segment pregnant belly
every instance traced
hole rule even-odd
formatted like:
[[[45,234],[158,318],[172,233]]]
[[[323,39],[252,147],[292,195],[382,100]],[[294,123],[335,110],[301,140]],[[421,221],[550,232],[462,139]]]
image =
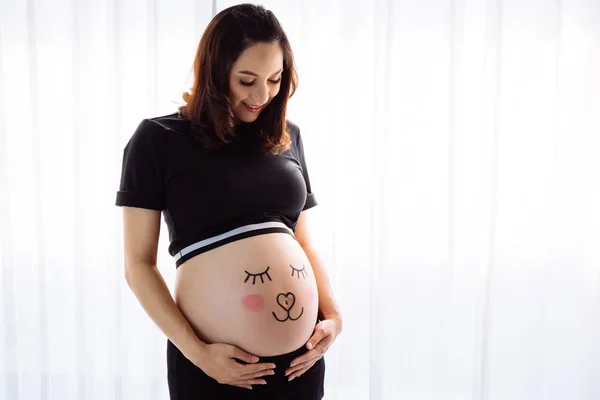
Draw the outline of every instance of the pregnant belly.
[[[290,352],[304,345],[311,335],[316,324],[318,309],[318,292],[311,265],[302,248],[291,235],[283,233],[268,233],[239,240],[198,255],[188,260],[177,269],[175,288],[175,301],[200,338],[207,343],[229,343],[258,356],[272,356]]]

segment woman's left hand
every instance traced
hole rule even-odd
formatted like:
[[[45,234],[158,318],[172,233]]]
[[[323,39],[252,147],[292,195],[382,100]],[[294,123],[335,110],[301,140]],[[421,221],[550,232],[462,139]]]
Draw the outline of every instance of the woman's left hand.
[[[322,358],[328,349],[341,331],[341,319],[336,318],[322,320],[316,325],[314,333],[307,343],[306,346],[309,351],[293,360],[290,364],[290,367],[286,370],[285,375],[290,377],[287,379],[290,381],[308,371],[318,360]]]

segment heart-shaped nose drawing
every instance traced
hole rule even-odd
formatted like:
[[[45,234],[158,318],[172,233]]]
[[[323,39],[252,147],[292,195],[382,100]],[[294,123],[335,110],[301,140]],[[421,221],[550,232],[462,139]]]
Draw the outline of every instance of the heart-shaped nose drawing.
[[[303,312],[303,306],[298,316],[294,318],[290,315],[290,311],[294,305],[296,300],[294,294],[290,292],[287,293],[280,293],[277,297],[277,301],[278,305],[286,311],[287,315],[285,319],[279,318],[274,312],[272,313],[275,319],[280,322],[284,322],[288,320],[296,321],[302,316]]]
[[[278,295],[277,299],[277,303],[283,308],[287,311],[289,312],[295,303],[295,297],[293,293],[289,292],[285,294],[282,293]]]

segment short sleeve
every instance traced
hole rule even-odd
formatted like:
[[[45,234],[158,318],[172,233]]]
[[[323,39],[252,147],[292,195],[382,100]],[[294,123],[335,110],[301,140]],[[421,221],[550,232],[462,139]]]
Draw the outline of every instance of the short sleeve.
[[[318,205],[318,203],[314,194],[312,191],[308,169],[306,163],[302,138],[299,127],[295,127],[297,134],[295,143],[296,147],[296,155],[302,169],[302,172],[306,186],[307,192],[307,196],[303,211]]]
[[[117,191],[115,205],[137,207],[162,211],[165,207],[164,174],[164,158],[160,152],[161,147],[158,139],[156,125],[145,118],[138,126],[123,150],[122,166],[119,190]]]

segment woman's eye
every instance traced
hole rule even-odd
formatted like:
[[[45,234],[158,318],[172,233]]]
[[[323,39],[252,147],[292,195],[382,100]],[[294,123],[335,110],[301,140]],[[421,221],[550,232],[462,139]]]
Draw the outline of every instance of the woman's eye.
[[[270,280],[268,281],[273,281],[268,273],[270,267],[267,267],[267,269],[261,273],[255,274],[254,274],[247,271],[244,272],[248,275],[244,281],[245,284],[252,276],[252,282],[253,286],[256,282],[256,278],[260,278],[261,282],[265,283],[263,276],[266,275],[266,277]]]
[[[240,80],[240,84],[244,85],[245,86],[252,86],[254,83],[254,81],[249,82],[241,81]],[[275,80],[270,80],[271,83],[276,84],[281,82],[281,76],[279,79]]]

